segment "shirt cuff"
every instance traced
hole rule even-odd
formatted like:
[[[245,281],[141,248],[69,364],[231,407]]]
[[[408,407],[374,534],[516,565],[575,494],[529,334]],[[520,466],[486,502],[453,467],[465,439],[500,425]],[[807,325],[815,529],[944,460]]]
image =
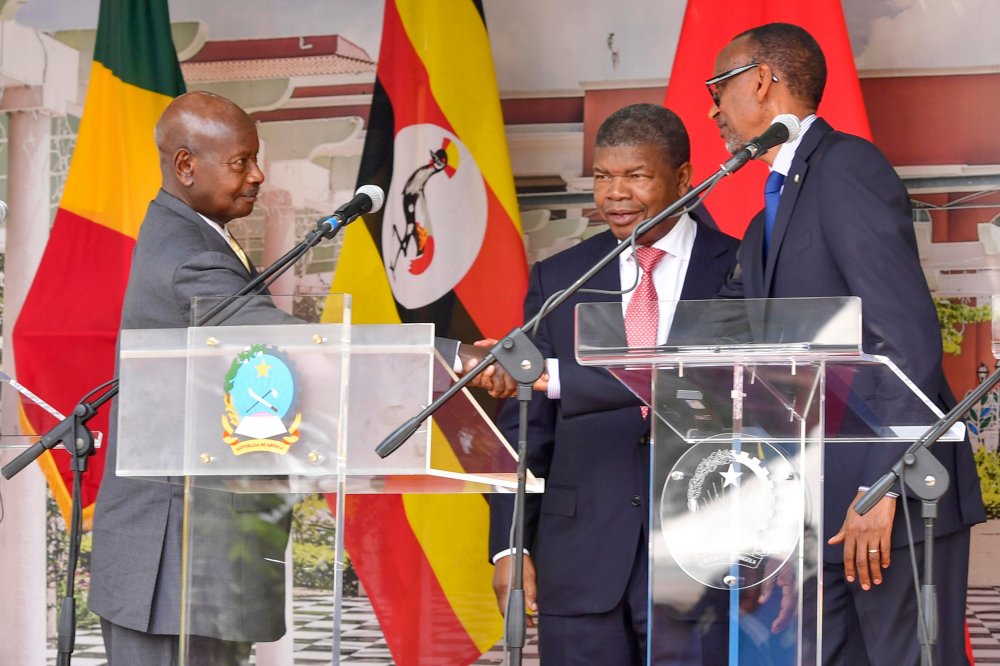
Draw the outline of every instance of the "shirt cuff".
[[[553,400],[560,399],[561,395],[561,387],[559,377],[559,360],[555,358],[545,358],[546,370],[548,377],[547,390],[546,394],[548,398]]]
[[[885,494],[885,496],[894,499],[898,499],[900,494],[890,491]],[[865,486],[859,486],[859,492],[867,492],[871,487]]]
[[[514,548],[509,548],[495,554],[492,558],[492,561],[495,565],[499,560],[514,554]],[[531,555],[527,549],[523,549],[524,555]]]

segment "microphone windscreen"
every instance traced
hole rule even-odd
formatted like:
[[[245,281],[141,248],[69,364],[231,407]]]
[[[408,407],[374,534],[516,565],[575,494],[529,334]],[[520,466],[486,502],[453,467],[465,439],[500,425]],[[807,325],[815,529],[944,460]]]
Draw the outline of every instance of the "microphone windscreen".
[[[358,188],[355,194],[366,194],[371,200],[372,206],[369,212],[374,213],[380,211],[384,204],[385,196],[383,191],[379,186],[368,184]]]
[[[801,130],[801,124],[798,118],[792,114],[779,114],[772,120],[772,125],[780,123],[788,129],[788,136],[783,143],[793,141],[797,138]]]

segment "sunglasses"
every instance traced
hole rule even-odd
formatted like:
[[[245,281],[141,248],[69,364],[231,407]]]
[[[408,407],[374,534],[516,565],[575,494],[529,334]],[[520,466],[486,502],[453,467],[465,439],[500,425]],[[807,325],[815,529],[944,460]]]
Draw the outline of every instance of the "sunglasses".
[[[720,92],[718,84],[723,82],[740,74],[753,69],[759,67],[761,63],[751,63],[737,67],[722,73],[705,81],[706,86],[715,106],[719,107],[720,103],[719,93]],[[779,82],[778,78],[772,74],[771,78],[774,83]]]

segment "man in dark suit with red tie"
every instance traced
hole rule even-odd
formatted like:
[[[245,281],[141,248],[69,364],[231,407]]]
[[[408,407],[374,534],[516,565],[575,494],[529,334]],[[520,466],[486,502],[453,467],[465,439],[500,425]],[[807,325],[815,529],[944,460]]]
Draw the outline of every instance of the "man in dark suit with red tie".
[[[955,403],[941,371],[942,347],[938,319],[919,263],[907,190],[881,152],[867,140],[836,131],[816,113],[826,81],[825,59],[816,41],[800,26],[769,23],[736,36],[717,57],[713,77],[706,82],[714,102],[710,110],[730,151],[736,153],[750,138],[763,132],[777,114],[792,113],[801,120],[802,130],[794,141],[772,149],[762,158],[772,169],[765,190],[765,208],[751,221],[740,248],[738,265],[721,295],[750,298],[858,296],[862,299],[863,347],[866,353],[888,356],[943,411]],[[906,551],[905,525],[897,510],[898,498],[888,496],[863,517],[851,508],[862,489],[886,473],[902,452],[897,446],[836,446],[826,447],[824,507],[824,559],[823,664],[918,664],[919,658],[916,599]],[[938,443],[932,450],[950,473],[951,488],[941,501],[937,523],[936,580],[938,584],[941,626],[937,664],[966,664],[963,634],[970,526],[985,519],[976,470],[968,443]],[[900,406],[875,390],[866,399],[874,413],[884,415]],[[919,501],[910,501],[915,535],[922,536]]]
[[[544,665],[642,664],[646,653],[650,424],[639,400],[604,369],[579,366],[574,355],[574,309],[578,303],[605,301],[621,303],[622,324],[631,345],[664,341],[673,312],[658,310],[656,301],[709,298],[715,294],[733,265],[736,241],[686,214],[667,219],[639,238],[636,255],[628,250],[598,273],[584,288],[604,293],[576,293],[541,322],[535,341],[547,361],[548,383],[545,393],[535,392],[530,408],[528,464],[533,472],[547,481],[545,494],[528,498],[525,534],[526,559],[524,585],[528,606],[540,614],[539,655]],[[643,103],[614,112],[598,130],[593,168],[595,205],[610,229],[534,266],[525,303],[525,318],[533,316],[548,297],[567,287],[619,243],[627,239],[638,224],[661,211],[690,189],[689,141],[683,123],[670,109]],[[494,586],[503,609],[510,566],[509,536],[513,503],[511,495],[492,495],[490,554],[496,565]],[[516,441],[518,409],[510,403],[498,421],[509,439]]]

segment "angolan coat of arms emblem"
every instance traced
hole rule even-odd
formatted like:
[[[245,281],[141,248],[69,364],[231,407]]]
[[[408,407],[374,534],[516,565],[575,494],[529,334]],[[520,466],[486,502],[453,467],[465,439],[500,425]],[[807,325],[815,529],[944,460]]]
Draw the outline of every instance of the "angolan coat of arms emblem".
[[[231,365],[225,377],[225,410],[222,416],[223,438],[235,455],[265,451],[284,455],[292,444],[298,441],[301,412],[293,411],[296,395],[296,384],[294,375],[282,353],[274,347],[258,344],[238,354]]]

